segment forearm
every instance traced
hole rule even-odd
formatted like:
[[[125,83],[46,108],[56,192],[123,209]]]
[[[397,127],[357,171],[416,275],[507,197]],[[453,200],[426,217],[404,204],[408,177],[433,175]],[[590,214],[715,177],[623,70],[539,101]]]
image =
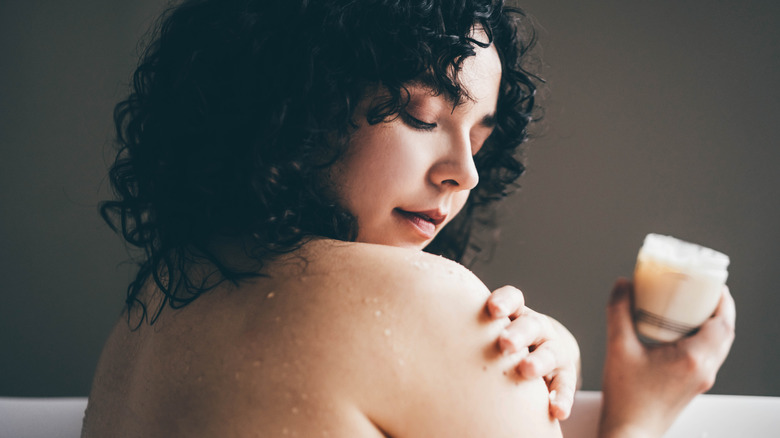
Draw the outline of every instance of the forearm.
[[[663,410],[653,406],[653,400],[647,400],[637,403],[629,397],[616,397],[608,391],[603,393],[603,395],[598,432],[598,438],[661,438],[670,426],[676,415],[664,414]]]
[[[603,424],[599,427],[598,438],[661,438],[663,434],[632,425],[615,426],[605,425]]]

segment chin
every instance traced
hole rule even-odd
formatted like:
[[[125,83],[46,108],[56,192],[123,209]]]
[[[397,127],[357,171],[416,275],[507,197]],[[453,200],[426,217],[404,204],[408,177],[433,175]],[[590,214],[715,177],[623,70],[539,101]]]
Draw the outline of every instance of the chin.
[[[358,236],[356,242],[389,246],[414,250],[421,251],[428,245],[430,244],[433,239],[416,242],[415,241],[398,239],[388,239],[386,235],[379,238],[375,238]]]

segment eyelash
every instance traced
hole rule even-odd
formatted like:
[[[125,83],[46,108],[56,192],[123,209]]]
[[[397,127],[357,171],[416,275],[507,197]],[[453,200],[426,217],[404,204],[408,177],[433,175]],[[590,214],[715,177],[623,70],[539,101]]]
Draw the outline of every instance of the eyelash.
[[[401,116],[402,120],[408,125],[415,129],[423,131],[430,131],[437,127],[437,123],[430,123],[424,122],[412,116],[406,111],[402,111]]]

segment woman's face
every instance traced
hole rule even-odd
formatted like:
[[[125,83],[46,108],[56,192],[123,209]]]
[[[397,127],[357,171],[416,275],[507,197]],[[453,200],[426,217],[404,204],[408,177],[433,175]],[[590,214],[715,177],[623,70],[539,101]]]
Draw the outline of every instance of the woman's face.
[[[345,156],[333,169],[332,182],[342,205],[357,218],[358,228],[357,241],[420,249],[424,248],[463,207],[471,190],[478,184],[478,175],[473,158],[493,129],[501,75],[501,64],[494,46],[486,48],[476,47],[476,55],[465,59],[459,77],[470,98],[464,98],[455,108],[447,95],[437,94],[426,84],[411,84],[407,86],[410,93],[410,103],[399,116],[390,121],[371,125],[365,122],[365,111],[374,96],[370,96],[358,111],[359,127],[352,136]]]

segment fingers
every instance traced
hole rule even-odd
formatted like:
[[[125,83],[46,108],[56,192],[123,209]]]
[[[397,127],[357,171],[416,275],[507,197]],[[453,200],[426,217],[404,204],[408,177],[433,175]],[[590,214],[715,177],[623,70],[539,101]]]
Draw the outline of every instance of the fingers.
[[[491,293],[489,297],[486,305],[488,313],[492,318],[497,319],[507,317],[514,319],[523,313],[525,304],[523,293],[517,288],[510,286],[504,286]]]
[[[555,371],[558,366],[563,363],[567,363],[566,358],[559,357],[556,352],[562,351],[557,342],[553,341],[547,341],[539,346],[531,353],[527,356],[519,361],[516,368],[519,374],[524,377],[530,379],[547,375]]]
[[[498,345],[501,352],[507,354],[513,353],[541,343],[545,339],[544,334],[551,332],[550,322],[544,316],[525,307],[522,316],[515,319],[508,325],[500,335],[498,341]]]
[[[722,353],[724,358],[730,347],[734,337],[736,313],[734,301],[727,287],[724,287],[720,302],[713,316],[704,323],[696,334],[689,338],[682,339],[681,343],[693,350],[711,351],[715,349]]]
[[[576,384],[576,377],[575,373],[567,372],[562,372],[555,375],[549,383],[550,414],[555,418],[562,420],[567,419],[570,415],[574,400]]]
[[[546,376],[564,370],[572,375],[570,381],[573,388],[577,381],[577,363],[579,359],[579,353],[576,341],[571,337],[571,345],[565,336],[557,332],[549,318],[532,310],[527,309],[523,317],[515,321],[508,327],[506,332],[512,340],[512,347],[519,348],[529,347],[531,352],[519,361],[516,367],[518,374],[528,379]],[[511,352],[510,347],[505,352]]]
[[[701,381],[698,391],[703,392],[709,389],[714,383],[717,372],[725,360],[729,352],[735,336],[735,323],[736,313],[734,301],[727,287],[724,287],[723,295],[714,315],[702,325],[697,333],[691,337],[682,339],[678,344],[680,351],[686,351],[687,367],[690,373],[696,374]]]
[[[551,416],[560,420],[564,420],[569,417],[573,403],[578,377],[578,372],[575,359],[571,357],[564,344],[556,340],[543,340],[541,338],[530,345],[538,344],[530,354],[519,361],[516,367],[517,374],[529,380],[543,376],[548,383],[550,394],[549,407]],[[520,320],[528,318],[525,314]]]
[[[705,339],[712,343],[720,343],[724,361],[733,341],[735,333],[735,325],[736,313],[735,304],[728,287],[724,286],[720,302],[713,316],[703,324],[699,331]]]
[[[735,326],[736,314],[735,303],[728,286],[724,286],[723,294],[719,304],[715,312],[715,317],[722,317],[726,324],[733,329]]]

